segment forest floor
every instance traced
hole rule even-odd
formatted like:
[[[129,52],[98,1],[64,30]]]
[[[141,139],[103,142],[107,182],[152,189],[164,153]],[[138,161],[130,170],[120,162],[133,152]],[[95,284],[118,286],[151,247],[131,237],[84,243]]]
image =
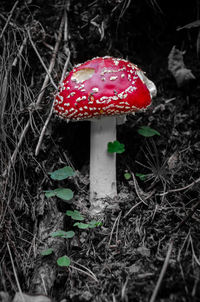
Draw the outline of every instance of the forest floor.
[[[101,4],[105,2],[111,6],[110,1],[94,1],[84,12],[79,21],[79,11],[82,7],[80,1],[72,1],[73,14],[66,5],[66,11],[69,15],[68,24],[74,16],[75,23],[67,28],[66,13],[63,18],[56,18],[54,11],[63,14],[63,2],[59,0],[57,5],[49,5],[49,10],[44,12],[43,1],[33,1],[35,5],[13,2],[8,5],[3,0],[0,18],[2,46],[1,50],[0,149],[0,199],[0,301],[7,302],[9,297],[3,299],[2,292],[7,293],[12,297],[21,290],[25,293],[46,295],[56,301],[81,301],[104,302],[126,301],[142,302],[149,301],[172,302],[200,301],[200,105],[200,62],[196,54],[196,48],[193,44],[186,54],[186,63],[195,75],[197,80],[194,86],[190,86],[185,89],[178,89],[174,79],[167,69],[167,52],[158,54],[152,62],[145,61],[142,67],[156,84],[158,93],[149,109],[145,112],[128,116],[126,123],[118,127],[118,140],[125,145],[125,152],[117,155],[117,177],[118,195],[115,201],[119,206],[117,210],[107,209],[102,220],[102,226],[93,229],[77,230],[73,225],[73,221],[65,216],[66,210],[77,210],[84,215],[84,211],[89,205],[89,122],[67,124],[53,115],[43,137],[38,154],[35,151],[44,124],[49,115],[55,88],[53,83],[58,83],[61,78],[64,64],[69,71],[74,64],[82,61],[95,54],[95,45],[97,45],[97,55],[105,55],[98,47],[99,39],[105,40],[103,29],[91,24],[91,28],[98,29],[98,39],[93,39],[87,50],[80,51],[84,33],[83,19],[87,24],[87,14],[91,8],[101,16]],[[43,191],[53,189],[59,184],[51,179],[48,173],[65,166],[71,166],[77,175],[59,183],[73,190],[74,198],[67,204],[56,197],[47,199]],[[49,234],[61,228],[63,231],[75,230],[74,239],[50,238]],[[138,129],[142,126],[148,126],[161,134],[146,138],[139,134]],[[128,11],[128,1],[114,1],[111,7],[113,14],[119,10],[125,14],[120,5],[124,4],[123,9]],[[62,255],[66,255],[72,260],[69,267],[59,267],[55,261]],[[123,55],[117,48],[120,38],[113,46],[104,45],[108,55]],[[70,43],[59,42],[59,26],[61,32],[70,35]],[[40,252],[46,248],[54,248],[54,253],[43,257]],[[104,21],[108,29],[113,30],[109,23],[108,11]],[[79,31],[79,42],[75,24],[82,21]],[[89,31],[88,25],[87,30],[91,39],[97,33]],[[125,172],[130,174],[130,180],[124,177]],[[51,54],[53,45],[57,57]],[[138,65],[143,57],[137,56]],[[100,22],[97,16],[93,23]],[[52,77],[49,82],[49,72]]]

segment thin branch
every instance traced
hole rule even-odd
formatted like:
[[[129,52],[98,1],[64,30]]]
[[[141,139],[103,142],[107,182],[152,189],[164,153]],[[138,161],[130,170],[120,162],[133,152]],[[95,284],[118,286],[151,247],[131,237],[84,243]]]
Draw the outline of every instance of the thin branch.
[[[200,199],[192,208],[186,217],[173,229],[171,233],[177,232],[182,226],[183,225],[188,221],[191,216],[192,218],[192,216],[196,210],[199,206],[200,204]]]
[[[143,201],[139,201],[137,204],[133,205],[129,211],[124,215],[123,219],[124,219],[136,208],[140,205],[143,204]],[[147,200],[155,193],[155,189],[150,192],[149,193],[145,198],[145,200]]]
[[[200,176],[199,178],[186,186],[181,188],[173,189],[163,193],[159,194],[161,196],[166,195],[173,192],[179,192],[187,189],[191,187],[197,183],[200,182]]]
[[[45,133],[50,120],[53,113],[53,106],[54,108],[53,104],[52,104],[49,114],[47,118],[40,134],[40,135],[35,151],[35,155],[36,157],[39,153],[39,152],[43,139]]]
[[[173,246],[173,241],[171,241],[169,245],[165,260],[159,276],[156,286],[151,297],[150,302],[154,302],[156,299],[157,295],[162,283],[162,281],[166,272],[169,262]]]
[[[8,25],[9,24],[12,17],[12,15],[16,7],[17,6],[19,1],[17,0],[13,6],[10,12],[5,25],[4,26],[4,27],[0,35],[0,40],[2,38],[5,31]]]
[[[9,254],[11,261],[12,266],[15,278],[17,284],[18,290],[21,296],[22,302],[26,302],[25,301],[21,288],[18,277],[16,271],[13,259],[10,248],[8,243],[7,242],[7,246]]]
[[[141,202],[145,204],[147,207],[147,203],[145,202],[141,196],[140,192],[139,191],[139,190],[142,191],[139,186],[135,177],[134,173],[131,173],[131,174],[133,178],[135,190],[137,195]]]
[[[112,239],[115,228],[117,224],[121,217],[122,212],[121,211],[115,220],[111,231],[111,232],[108,244],[109,247],[113,247],[111,244]],[[116,243],[117,245],[117,242]]]
[[[48,77],[50,80],[55,89],[57,89],[57,86],[54,81],[51,75],[44,62],[37,49],[37,48],[32,39],[31,36],[29,29],[27,29],[28,36],[32,46],[41,63],[45,70],[48,76]]]
[[[144,202],[141,201],[139,202],[132,207],[131,208],[124,216],[123,219],[124,219],[136,208]]]
[[[21,55],[25,46],[27,42],[27,37],[25,37],[21,46],[17,55],[14,60],[12,64],[12,67],[15,67],[17,64],[18,59]]]

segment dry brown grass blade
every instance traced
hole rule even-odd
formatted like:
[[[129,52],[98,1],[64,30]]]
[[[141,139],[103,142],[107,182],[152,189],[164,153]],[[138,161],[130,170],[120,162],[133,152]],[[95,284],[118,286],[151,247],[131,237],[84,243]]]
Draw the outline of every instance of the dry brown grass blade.
[[[69,49],[67,45],[68,39],[68,18],[67,13],[65,10],[64,17],[65,22],[64,27],[64,52],[67,57],[63,70],[62,75],[60,81],[60,83],[62,83],[66,74],[69,63],[70,58],[71,54]],[[45,122],[40,135],[35,151],[35,155],[36,157],[39,153],[40,147],[42,143],[43,138],[50,120],[53,113],[53,103],[52,105],[49,114]]]
[[[2,39],[3,36],[5,31],[6,31],[6,29],[8,25],[9,24],[12,17],[13,13],[19,2],[18,0],[14,3],[14,4],[10,12],[7,20],[5,25],[4,26],[4,27],[0,35],[0,39]]]
[[[51,74],[55,64],[56,54],[57,54],[61,39],[62,35],[62,31],[64,24],[64,18],[62,18],[59,29],[59,33],[58,36],[53,52],[51,60],[49,65],[48,72],[45,77],[43,84],[41,88],[41,91],[36,102],[36,106],[40,104],[46,88],[48,84],[49,80],[49,76],[48,74]],[[12,155],[10,161],[7,166],[7,169],[4,171],[3,176],[5,177],[6,175],[9,176],[11,167],[14,166],[17,154],[22,143],[31,124],[31,123],[30,119],[29,119],[22,131],[18,142]]]
[[[49,68],[48,70],[41,56],[40,55],[38,50],[36,46],[31,37],[30,31],[31,30],[27,29],[27,32],[29,40],[36,54],[39,59],[39,60],[41,63],[41,64],[45,70],[48,77],[49,80],[50,78],[51,84],[55,87],[53,88],[57,89],[57,85],[55,84],[53,79],[51,75],[51,72],[49,72]]]
[[[172,240],[169,244],[168,250],[166,256],[164,263],[162,268],[157,282],[154,290],[152,295],[150,299],[150,302],[154,302],[156,299],[158,292],[160,288],[165,274],[168,266],[172,250],[173,246],[173,242]]]
[[[12,67],[16,67],[18,59],[22,54],[23,51],[25,46],[27,43],[27,37],[25,37],[21,46],[17,55],[12,64]]]
[[[81,263],[76,262],[72,262],[75,264],[80,266],[82,268],[78,268],[77,266],[70,265],[70,269],[71,268],[80,272],[88,276],[94,280],[95,282],[99,282],[95,274],[89,269],[85,266],[80,264]]]
[[[109,247],[115,247],[117,246],[117,242],[118,234],[117,236],[118,232],[119,223],[121,216],[122,212],[121,211],[115,220],[111,231],[111,232],[108,244]],[[116,241],[114,245],[111,245],[111,240],[112,242],[113,234],[116,227]]]
[[[180,192],[190,188],[192,187],[199,182],[200,182],[200,177],[191,183],[183,187],[175,189],[169,190],[166,192],[160,194],[160,196],[164,196],[170,193],[176,192]]]
[[[25,300],[23,296],[21,288],[17,274],[14,263],[12,255],[9,244],[7,242],[7,247],[11,261],[14,274],[17,285],[22,301],[23,302],[25,302]]]
[[[192,208],[189,212],[187,216],[182,220],[181,221],[172,231],[171,233],[177,232],[189,219],[195,212],[199,206],[200,204],[200,199]]]

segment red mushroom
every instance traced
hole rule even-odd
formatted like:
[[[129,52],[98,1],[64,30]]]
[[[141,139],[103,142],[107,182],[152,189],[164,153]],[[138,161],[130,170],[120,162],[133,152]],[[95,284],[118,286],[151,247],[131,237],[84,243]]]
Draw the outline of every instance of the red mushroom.
[[[123,59],[118,59],[110,57],[98,57],[81,64],[77,65],[68,75],[59,89],[54,101],[54,109],[55,113],[67,120],[91,120],[90,167],[90,199],[93,215],[103,212],[105,202],[101,199],[107,197],[114,198],[117,193],[116,184],[116,159],[115,154],[108,154],[107,149],[107,143],[116,140],[116,116],[124,115],[145,109],[150,105],[152,97],[156,95],[156,88],[153,82],[149,81],[142,71],[135,65]]]

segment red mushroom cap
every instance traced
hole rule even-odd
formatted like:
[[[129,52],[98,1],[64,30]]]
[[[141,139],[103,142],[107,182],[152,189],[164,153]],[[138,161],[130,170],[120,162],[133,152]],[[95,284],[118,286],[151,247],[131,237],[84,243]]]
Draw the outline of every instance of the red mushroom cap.
[[[135,65],[123,59],[118,59],[110,57],[98,57],[76,66],[68,75],[60,86],[54,101],[54,109],[55,113],[64,118],[68,119],[79,120],[95,118],[102,116],[106,116],[127,114],[133,112],[144,109],[151,104],[151,96],[147,87],[143,82],[138,74],[142,71]]]

